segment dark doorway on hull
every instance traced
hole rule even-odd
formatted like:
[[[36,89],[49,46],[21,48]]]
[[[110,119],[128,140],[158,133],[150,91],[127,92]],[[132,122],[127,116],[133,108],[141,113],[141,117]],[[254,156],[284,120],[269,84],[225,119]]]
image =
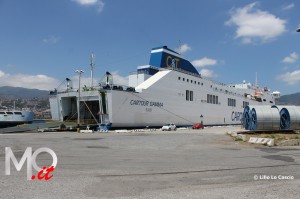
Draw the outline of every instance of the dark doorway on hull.
[[[107,114],[106,103],[106,94],[103,92],[101,92],[101,96],[102,110],[102,114],[105,114],[103,115]]]
[[[99,123],[99,102],[98,100],[95,100],[91,101],[80,101],[80,123],[87,124],[95,124]],[[64,116],[63,120],[66,121],[71,121],[73,122],[77,120],[77,109],[76,98],[70,98],[70,105],[69,109],[71,112]]]
[[[93,101],[89,101],[81,102],[80,107],[81,107],[80,112],[81,119],[83,123],[90,124],[98,123],[99,121],[99,101],[97,100]]]

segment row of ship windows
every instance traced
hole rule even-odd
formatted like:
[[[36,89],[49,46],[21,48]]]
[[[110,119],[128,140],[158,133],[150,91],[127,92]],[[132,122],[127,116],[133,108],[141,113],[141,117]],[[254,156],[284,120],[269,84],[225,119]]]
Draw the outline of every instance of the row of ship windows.
[[[186,81],[189,82],[200,85],[200,83],[203,87],[203,83],[202,82],[198,82],[196,81],[183,78],[182,77],[182,81]],[[181,77],[178,77],[178,80],[181,80]]]
[[[236,99],[234,99],[228,98],[228,106],[236,107]]]
[[[207,103],[215,104],[219,104],[218,100],[218,96],[214,95],[207,94]]]
[[[214,95],[207,94],[207,103],[215,104],[219,104],[218,100],[218,96]],[[228,106],[236,107],[236,99],[228,98]]]
[[[22,113],[20,112],[0,112],[0,115],[14,115],[12,114],[18,115],[22,115]]]
[[[207,101],[205,102],[212,104],[219,104],[218,97],[217,95],[213,95],[207,94]],[[193,91],[186,90],[186,101],[193,101]],[[236,99],[228,98],[228,106],[236,107]],[[249,105],[249,102],[247,102],[243,101],[243,108],[244,108]]]
[[[179,75],[178,80],[180,80],[184,81],[189,82],[203,86],[203,82],[199,82],[185,78],[181,78]],[[224,90],[225,93],[228,94],[233,95],[237,95],[242,96],[242,95],[228,91],[229,90]],[[223,92],[223,90],[224,89],[219,89],[216,87],[215,86],[214,90],[217,91]],[[213,88],[212,84],[210,87]]]

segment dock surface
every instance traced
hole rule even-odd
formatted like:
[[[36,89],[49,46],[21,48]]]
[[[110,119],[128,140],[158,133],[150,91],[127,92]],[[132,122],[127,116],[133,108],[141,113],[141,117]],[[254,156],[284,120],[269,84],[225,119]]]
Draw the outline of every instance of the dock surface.
[[[180,130],[168,132],[155,131],[147,132],[115,133],[87,133],[65,132],[31,133],[0,134],[0,182],[1,198],[121,198],[211,198],[215,199],[228,198],[299,198],[300,172],[300,147],[291,147],[287,148],[277,147],[271,148],[263,146],[255,147],[241,145],[224,134],[228,131],[238,131],[240,127],[214,127],[198,130]],[[43,147],[51,148],[57,155],[58,163],[53,174],[53,178],[47,181],[32,180],[28,181],[26,177],[26,163],[18,173],[11,163],[11,175],[5,175],[5,147],[10,147],[19,162],[27,146],[34,150]],[[51,164],[52,158],[48,153],[42,153],[37,158],[37,163],[40,167]],[[270,176],[292,176],[294,179],[259,179]],[[37,173],[34,169],[32,173]]]

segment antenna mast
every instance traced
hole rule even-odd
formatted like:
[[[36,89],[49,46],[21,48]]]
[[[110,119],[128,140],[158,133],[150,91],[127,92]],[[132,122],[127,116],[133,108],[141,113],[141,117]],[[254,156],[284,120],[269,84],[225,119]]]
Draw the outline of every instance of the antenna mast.
[[[255,86],[258,87],[258,76],[256,71],[255,80]]]
[[[91,88],[93,88],[93,72],[95,64],[95,56],[93,52],[92,53],[90,59],[91,74]]]

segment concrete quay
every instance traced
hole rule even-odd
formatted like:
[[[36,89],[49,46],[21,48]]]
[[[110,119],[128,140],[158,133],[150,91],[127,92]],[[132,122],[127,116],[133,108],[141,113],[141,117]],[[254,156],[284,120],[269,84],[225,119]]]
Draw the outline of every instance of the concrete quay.
[[[242,198],[299,198],[300,182],[300,147],[280,147],[272,148],[264,146],[246,146],[232,140],[225,132],[232,131],[238,131],[240,127],[214,127],[197,130],[186,129],[168,132],[157,131],[141,132],[78,133],[74,132],[22,133],[10,134],[0,134],[0,182],[1,198],[121,198],[203,198],[207,199]],[[19,162],[27,146],[32,148],[33,152],[42,147],[47,147],[53,150],[57,156],[58,163],[51,179],[47,181],[43,180],[27,180],[27,173],[26,162],[18,173],[11,162],[11,175],[5,175],[5,147],[10,147]],[[40,167],[45,165],[49,166],[52,162],[52,156],[46,153],[40,153],[35,160]],[[33,170],[33,174],[37,174],[37,171]]]

